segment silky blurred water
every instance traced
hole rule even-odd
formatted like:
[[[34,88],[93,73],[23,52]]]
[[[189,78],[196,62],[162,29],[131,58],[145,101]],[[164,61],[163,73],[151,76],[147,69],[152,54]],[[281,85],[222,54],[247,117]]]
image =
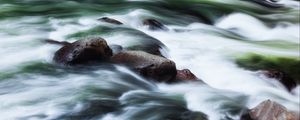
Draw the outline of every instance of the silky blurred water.
[[[299,112],[299,105],[300,89],[299,85],[289,93],[279,82],[263,76],[257,71],[252,71],[239,67],[235,61],[236,56],[255,53],[273,56],[286,57],[299,60],[299,41],[300,37],[299,14],[299,1],[289,0],[282,0],[275,4],[282,4],[284,7],[276,8],[267,7],[248,1],[226,0],[117,0],[110,1],[106,0],[72,0],[67,1],[51,0],[0,0],[0,7],[0,103],[0,112],[1,120],[81,120],[85,119],[98,120],[200,120],[204,119],[217,120],[228,120],[237,119],[248,108],[253,108],[261,102],[268,99],[278,102],[292,111]],[[111,64],[97,64],[84,66],[66,67],[56,65],[51,59],[60,46],[44,43],[43,39],[52,39],[60,41],[72,41],[96,36],[103,37],[110,44],[116,44],[129,47],[144,45],[159,45],[168,58],[174,61],[179,69],[190,69],[193,73],[204,81],[207,85],[200,83],[181,83],[175,84],[155,83],[140,76],[123,66]],[[142,24],[143,19],[154,18],[165,24],[169,31],[152,31]],[[99,21],[97,19],[105,16],[119,20],[124,24],[119,26]]]

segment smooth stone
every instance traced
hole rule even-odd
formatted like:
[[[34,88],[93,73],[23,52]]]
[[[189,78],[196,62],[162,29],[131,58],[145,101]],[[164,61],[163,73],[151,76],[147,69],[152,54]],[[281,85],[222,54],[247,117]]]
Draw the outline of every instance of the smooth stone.
[[[280,104],[270,100],[265,100],[267,101],[264,101],[257,106],[250,110],[249,111],[249,112],[243,115],[241,119],[244,120],[299,120],[299,115],[295,115],[297,114],[294,112],[288,111],[287,108],[281,105]]]
[[[143,25],[149,26],[149,29],[152,30],[162,30],[166,31],[169,29],[166,27],[160,22],[154,19],[146,19],[144,20],[143,21]]]
[[[117,25],[122,25],[123,23],[117,20],[107,17],[103,17],[98,19],[96,19],[100,21],[109,23]]]
[[[124,51],[115,55],[111,58],[111,62],[119,64],[123,64],[134,70],[141,75],[147,78],[150,78],[157,81],[162,82],[172,82],[173,79],[174,81],[177,73],[176,66],[174,62],[170,60],[160,56],[154,55],[141,51]]]
[[[53,60],[57,63],[67,65],[81,64],[93,61],[104,61],[109,60],[109,59],[112,55],[112,51],[109,47],[106,42],[103,38],[97,37],[99,38],[93,38],[81,40],[79,40],[70,44],[68,44],[59,49],[55,54]]]

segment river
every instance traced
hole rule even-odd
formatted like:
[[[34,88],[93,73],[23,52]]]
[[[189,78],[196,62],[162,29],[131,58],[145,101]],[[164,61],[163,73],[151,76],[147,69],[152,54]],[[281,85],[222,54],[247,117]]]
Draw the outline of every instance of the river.
[[[277,81],[259,74],[259,70],[249,70],[237,64],[237,60],[250,54],[257,54],[271,58],[278,57],[288,58],[299,62],[300,27],[299,13],[300,7],[299,0],[282,0],[277,2],[284,7],[266,7],[253,2],[234,0],[67,0],[0,0],[0,112],[1,120],[81,120],[85,119],[94,120],[203,120],[207,119],[214,120],[238,120],[240,115],[248,108],[252,108],[265,100],[270,99],[283,105],[290,110],[299,112],[300,98],[300,84],[290,92]],[[138,75],[124,66],[112,64],[97,64],[90,66],[66,67],[56,65],[52,59],[55,52],[60,46],[44,43],[43,39],[50,39],[73,42],[81,38],[91,36],[101,36],[110,44],[118,44],[124,46],[130,46],[134,44],[142,44],[158,40],[165,45],[163,50],[169,58],[175,62],[178,69],[189,69],[207,84],[188,82],[174,84],[158,83],[150,81]],[[169,31],[153,31],[142,25],[142,21],[147,18],[157,19],[165,24]],[[99,21],[97,19],[105,16],[121,21],[123,25],[119,26]]]

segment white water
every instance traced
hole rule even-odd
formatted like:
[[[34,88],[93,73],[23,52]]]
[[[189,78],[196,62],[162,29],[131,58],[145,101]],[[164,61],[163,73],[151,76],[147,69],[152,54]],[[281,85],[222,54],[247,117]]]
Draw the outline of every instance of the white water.
[[[180,93],[184,94],[190,109],[210,113],[211,119],[217,120],[223,118],[222,114],[218,114],[218,105],[222,103],[224,99],[216,102],[209,103],[205,100],[213,97],[217,95],[222,95],[226,98],[233,99],[229,102],[234,102],[239,101],[236,94],[248,96],[250,100],[246,101],[247,107],[252,108],[254,107],[264,100],[270,99],[280,103],[287,107],[290,110],[299,111],[299,93],[291,94],[276,82],[277,86],[272,83],[266,78],[260,76],[254,72],[251,72],[238,67],[228,58],[228,54],[244,52],[255,52],[273,54],[278,55],[299,56],[299,51],[290,51],[278,50],[250,45],[242,42],[209,35],[198,32],[179,33],[165,32],[159,32],[143,31],[165,43],[170,50],[171,57],[170,59],[174,60],[180,69],[188,68],[207,83],[210,86],[219,90],[210,91],[200,85],[186,84],[170,86],[164,84],[160,85],[160,89],[166,92],[176,93]],[[283,28],[278,27],[272,28],[268,28],[262,24],[259,20],[251,18],[249,20],[249,16],[238,13],[238,14],[235,13],[220,21],[216,26],[225,29],[232,27],[238,28],[240,32],[256,40],[269,40],[275,38],[286,38],[286,39],[299,44],[299,25],[293,25]],[[189,29],[203,29],[202,24],[194,23],[197,25],[191,25]],[[230,19],[242,21],[240,24]],[[299,86],[293,91],[300,91]],[[224,90],[228,90],[228,93],[223,94]],[[231,95],[229,92],[238,92]],[[230,22],[226,21],[229,19]],[[243,100],[241,100],[242,105]]]
[[[183,84],[175,85],[159,84],[160,91],[161,90],[168,93],[179,93],[184,95],[190,109],[197,111],[201,111],[209,114],[210,119],[217,120],[223,118],[224,113],[218,113],[218,106],[224,102],[224,99],[230,99],[229,102],[245,102],[246,106],[250,108],[254,107],[264,100],[270,99],[280,103],[292,111],[299,111],[299,90],[300,92],[299,86],[293,90],[293,94],[289,93],[279,82],[272,80],[254,72],[248,71],[238,67],[234,63],[230,58],[231,53],[232,54],[251,52],[263,53],[275,55],[299,57],[299,51],[295,50],[289,50],[277,49],[265,47],[261,47],[243,42],[213,35],[197,30],[210,30],[210,26],[207,26],[200,23],[193,23],[187,26],[167,26],[170,28],[183,28],[193,31],[180,33],[171,31],[167,32],[157,32],[149,31],[139,23],[135,23],[139,17],[144,15],[141,9],[124,16],[136,16],[128,21],[122,16],[113,17],[119,19],[133,27],[142,31],[153,37],[158,39],[164,43],[169,49],[170,59],[174,61],[179,69],[183,69],[188,68],[212,88],[207,88],[206,86],[191,84]],[[299,24],[286,24],[285,26],[277,25],[276,27],[272,28],[266,26],[258,19],[242,13],[234,13],[224,18],[221,18],[215,27],[227,30],[234,28],[240,34],[252,40],[257,41],[279,39],[284,39],[284,40],[299,44],[299,38],[300,28]],[[221,95],[225,98],[209,103],[205,100],[215,97],[215,96]],[[248,96],[249,100],[238,100],[238,96]],[[118,39],[124,39],[122,36]]]

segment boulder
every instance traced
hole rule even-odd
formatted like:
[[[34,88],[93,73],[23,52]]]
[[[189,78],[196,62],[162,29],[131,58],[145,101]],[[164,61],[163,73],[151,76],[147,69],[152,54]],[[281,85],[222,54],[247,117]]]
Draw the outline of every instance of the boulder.
[[[165,44],[155,43],[146,42],[143,44],[144,43],[138,44],[140,43],[133,43],[136,44],[129,47],[128,46],[124,47],[124,50],[135,51],[143,51],[151,54],[156,55],[163,57],[167,57],[168,56],[167,53],[168,50],[167,49],[164,45]]]
[[[154,19],[146,19],[143,21],[143,25],[149,26],[149,29],[152,30],[168,30],[168,28],[163,25],[163,24],[158,21]]]
[[[297,83],[294,81],[296,80],[294,80],[285,73],[284,72],[272,69],[268,70],[266,70],[262,71],[262,72],[266,77],[275,79],[277,80],[281,83],[290,91],[297,86]]]
[[[112,51],[108,45],[107,44],[105,40],[99,37],[97,38],[93,38],[81,40],[68,44],[67,44],[61,48],[55,53],[54,57],[54,61],[61,64],[68,65],[72,65],[85,63],[93,61],[102,61],[109,60],[109,59],[112,55]]]
[[[184,69],[182,70],[177,70],[176,80],[179,81],[194,81],[201,80],[195,76],[189,69]]]
[[[162,57],[141,51],[123,51],[111,57],[111,62],[119,64],[123,64],[127,66],[137,72],[141,75],[147,78],[150,78],[157,81],[162,82],[172,82],[172,80],[176,80],[175,79],[177,72],[175,63],[172,61],[163,57]]]
[[[247,115],[243,115],[244,119],[243,117],[242,120],[299,120],[299,116],[296,115],[296,113],[288,111],[287,108],[275,102],[270,100],[265,100],[267,101],[264,101],[254,108],[248,111]],[[248,119],[245,119],[246,118]]]
[[[122,25],[123,23],[117,20],[110,18],[106,17],[103,17],[98,19],[100,21],[109,23],[117,25]]]

